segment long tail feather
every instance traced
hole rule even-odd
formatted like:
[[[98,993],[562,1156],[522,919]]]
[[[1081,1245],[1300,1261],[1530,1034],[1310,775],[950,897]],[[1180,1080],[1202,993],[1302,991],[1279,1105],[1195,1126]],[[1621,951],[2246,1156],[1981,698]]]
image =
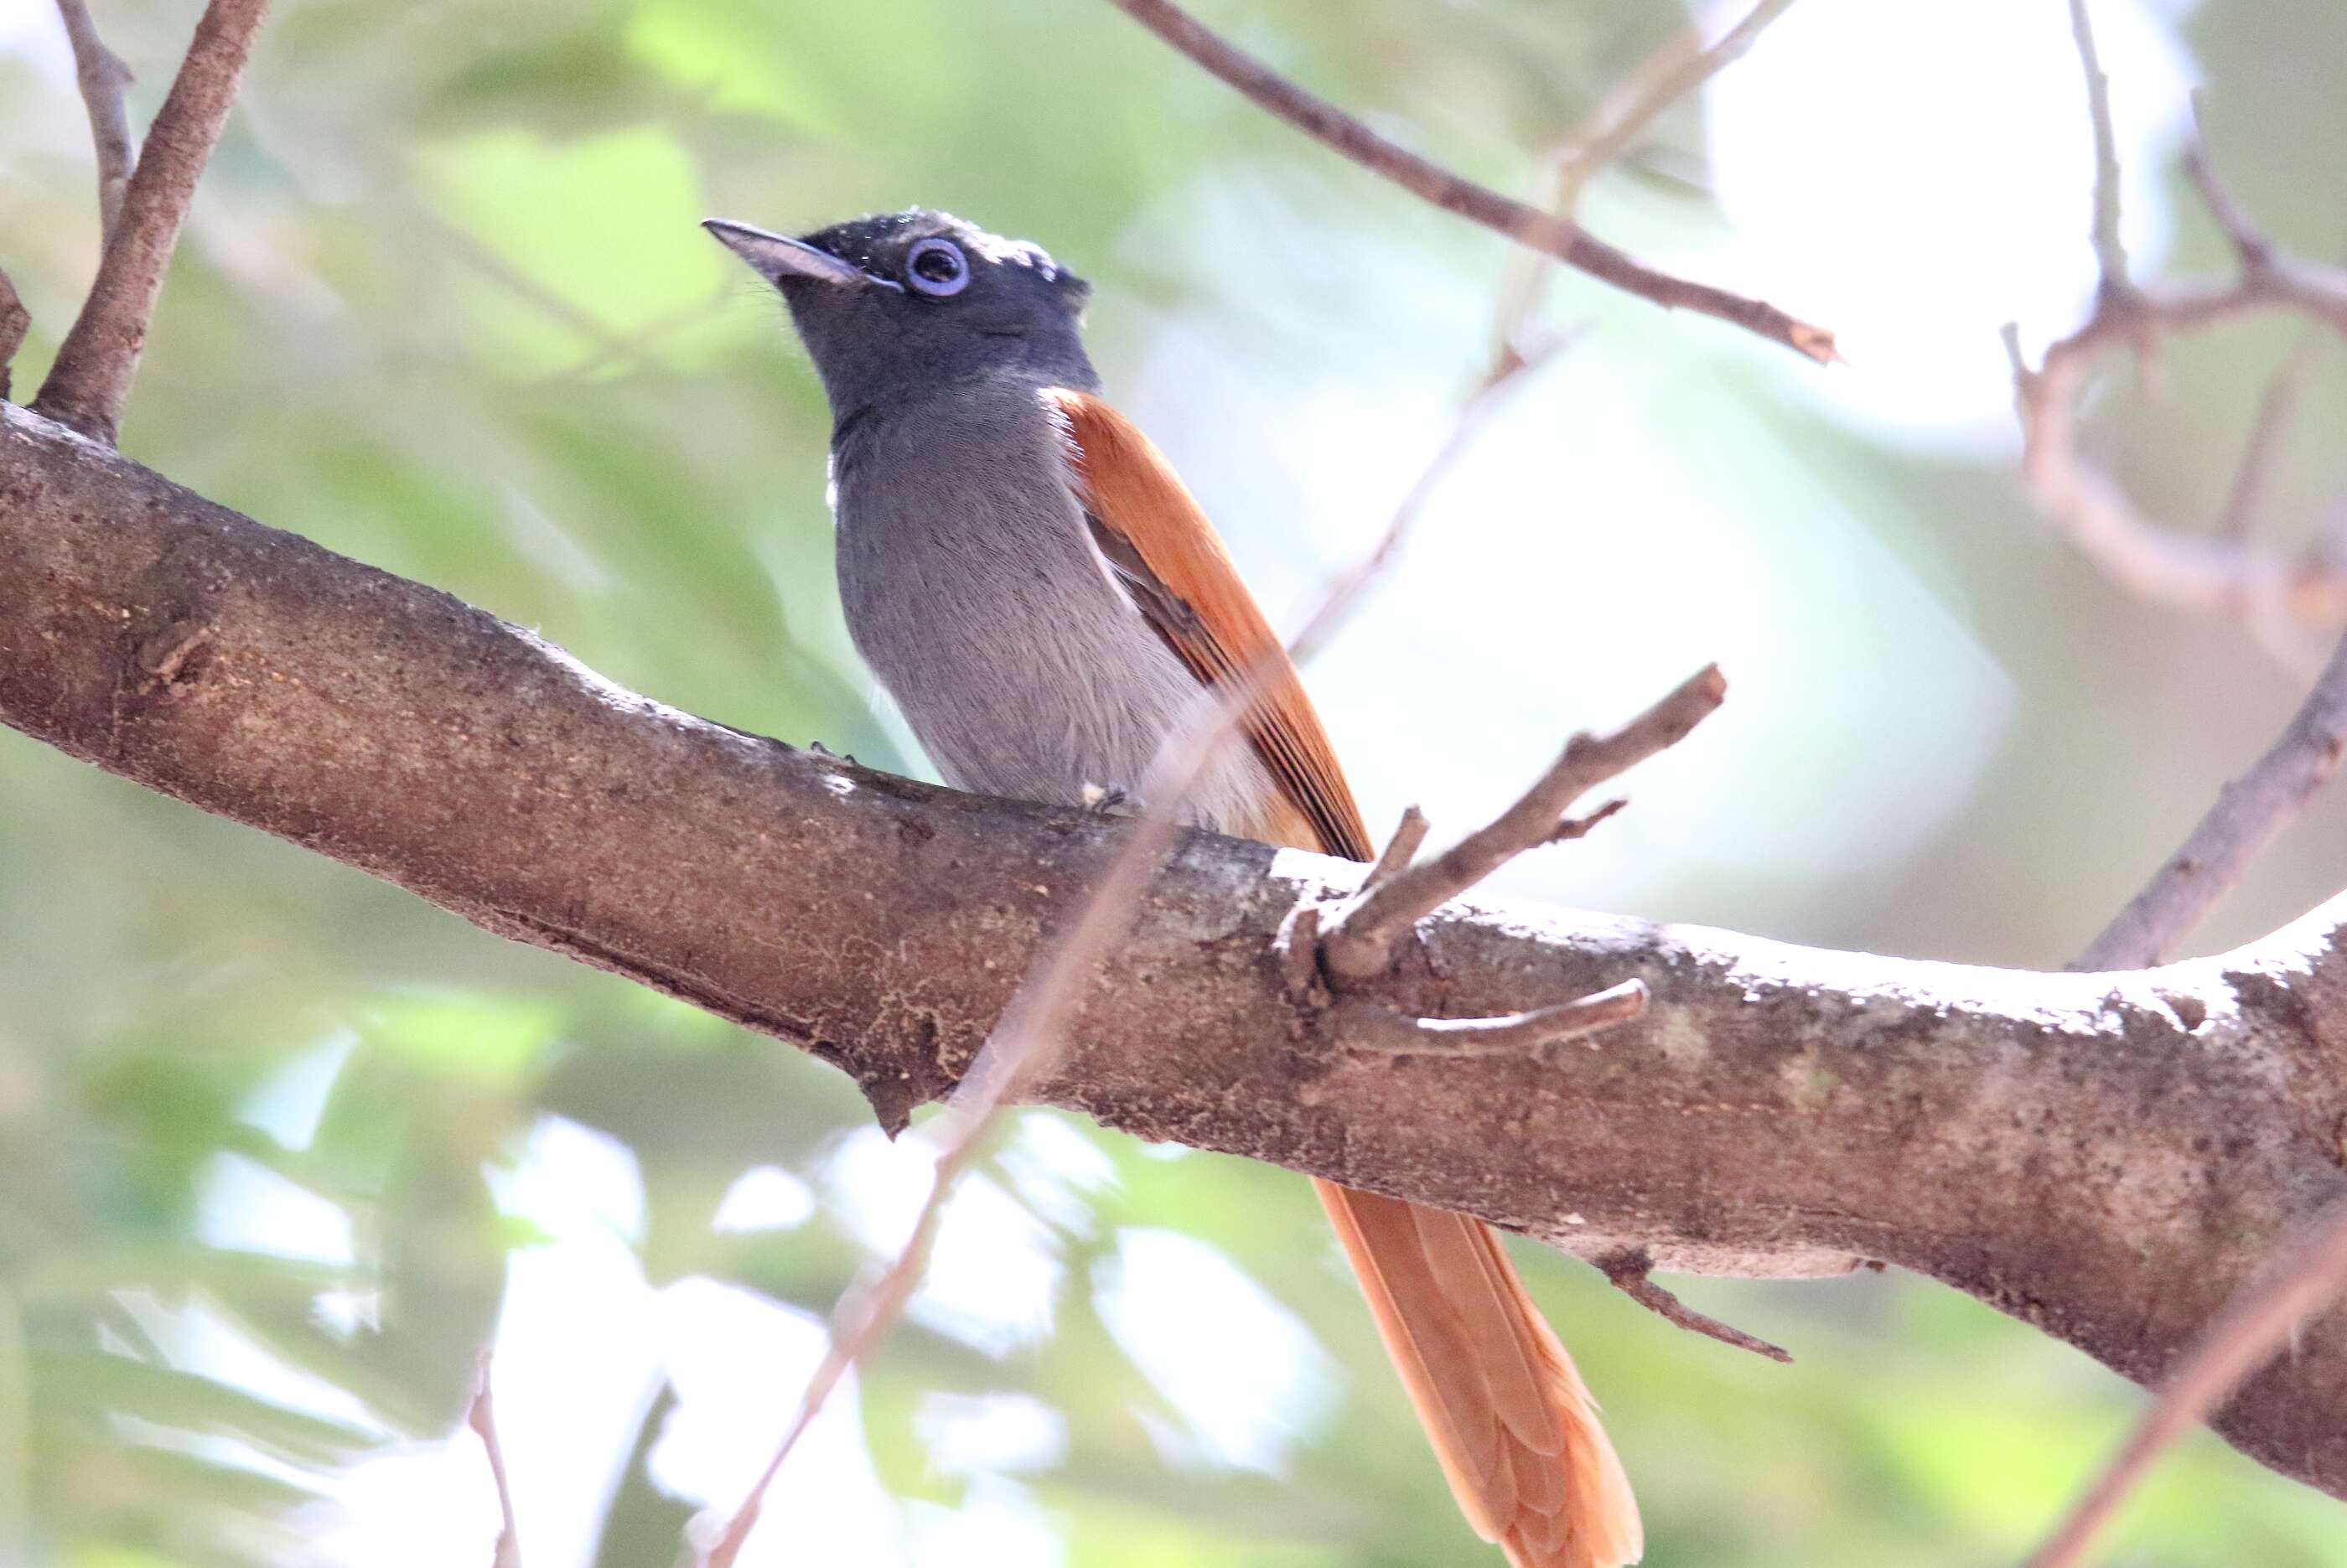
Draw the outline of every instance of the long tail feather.
[[[1643,1553],[1643,1531],[1628,1481],[1573,1362],[1528,1295],[1494,1232],[1472,1218],[1317,1181],[1315,1184],[1358,1276],[1374,1317],[1463,1514],[1483,1538],[1501,1545],[1512,1568],[1622,1568]]]

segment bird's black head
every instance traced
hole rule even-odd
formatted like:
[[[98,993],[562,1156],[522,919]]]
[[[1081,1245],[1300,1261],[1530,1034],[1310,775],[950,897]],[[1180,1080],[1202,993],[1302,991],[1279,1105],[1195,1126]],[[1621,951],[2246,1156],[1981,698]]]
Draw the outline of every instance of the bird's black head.
[[[1088,387],[1095,382],[1077,329],[1089,287],[1033,244],[999,238],[948,214],[918,209],[842,222],[794,240],[724,220],[705,220],[705,229],[779,290],[825,385],[835,421],[1005,370],[1032,371],[1039,382]]]

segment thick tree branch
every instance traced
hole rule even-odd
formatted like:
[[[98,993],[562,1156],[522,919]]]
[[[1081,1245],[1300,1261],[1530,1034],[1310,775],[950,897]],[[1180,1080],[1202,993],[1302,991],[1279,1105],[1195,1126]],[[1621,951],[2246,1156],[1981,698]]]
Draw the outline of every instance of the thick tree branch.
[[[2347,638],[2342,639],[2306,700],[2273,746],[2241,777],[2228,784],[2178,850],[2113,919],[2071,967],[2082,971],[2143,968],[2164,961],[2239,880],[2248,868],[2300,813],[2347,755]]]
[[[253,36],[266,9],[267,0],[210,0],[130,176],[118,222],[104,250],[95,281],[33,406],[44,414],[96,439],[112,444],[171,255],[199,179],[229,114]]]
[[[1826,364],[1839,359],[1831,332],[1789,315],[1774,305],[1656,271],[1589,234],[1575,224],[1460,176],[1404,148],[1249,57],[1167,0],[1112,0],[1119,8],[1187,57],[1269,112],[1350,159],[1445,210],[1483,226],[1625,292],[1666,308],[1682,308],[1723,320]]]
[[[1650,994],[1647,1014],[1569,1050],[1371,1062],[1319,1036],[1286,982],[1275,941],[1294,911],[1349,894],[1366,867],[1200,834],[1181,841],[1074,1020],[1071,1048],[1030,1094],[1142,1135],[1216,1149],[1471,1213],[1588,1255],[1645,1246],[1660,1266],[1799,1272],[1821,1255],[1858,1255],[1918,1269],[2047,1329],[2137,1380],[2155,1381],[2341,1182],[2338,1131],[2347,1114],[2347,899],[2239,953],[2127,975],[2029,974],[1803,949],[1745,937],[1542,908],[1450,906],[1417,924],[1418,955],[1354,995],[1415,1016],[1498,1017],[1554,1005],[1634,979]],[[489,929],[609,968],[802,1046],[850,1071],[889,1120],[951,1089],[1124,824],[933,789],[741,734],[611,687],[545,642],[446,598],[247,520],[28,412],[0,406],[0,721],[103,767],[384,876]],[[2347,1495],[2347,1327],[2337,1315],[2309,1324],[2293,1354],[2257,1373],[2217,1419],[2220,1430],[2273,1467]]]

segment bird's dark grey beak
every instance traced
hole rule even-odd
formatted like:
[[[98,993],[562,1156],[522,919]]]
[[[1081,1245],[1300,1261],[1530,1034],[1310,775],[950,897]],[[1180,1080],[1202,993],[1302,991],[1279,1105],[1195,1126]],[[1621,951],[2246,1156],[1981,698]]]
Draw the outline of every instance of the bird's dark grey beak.
[[[845,286],[866,286],[888,282],[806,242],[733,221],[714,218],[702,220],[702,227],[748,265],[773,282],[788,274]]]

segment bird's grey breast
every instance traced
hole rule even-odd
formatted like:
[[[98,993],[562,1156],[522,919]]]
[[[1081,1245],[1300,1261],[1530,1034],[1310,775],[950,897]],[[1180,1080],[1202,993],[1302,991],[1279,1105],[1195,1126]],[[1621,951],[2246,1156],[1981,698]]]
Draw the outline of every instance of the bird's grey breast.
[[[1198,683],[1115,584],[1092,539],[1071,478],[1066,433],[1030,377],[1007,377],[959,386],[843,422],[834,445],[838,583],[852,638],[948,782],[987,793],[1074,804],[1089,785],[1137,792],[1163,736],[1185,716]],[[1192,791],[1192,817],[1205,825],[1241,829],[1271,784],[1252,756],[1233,755]]]

